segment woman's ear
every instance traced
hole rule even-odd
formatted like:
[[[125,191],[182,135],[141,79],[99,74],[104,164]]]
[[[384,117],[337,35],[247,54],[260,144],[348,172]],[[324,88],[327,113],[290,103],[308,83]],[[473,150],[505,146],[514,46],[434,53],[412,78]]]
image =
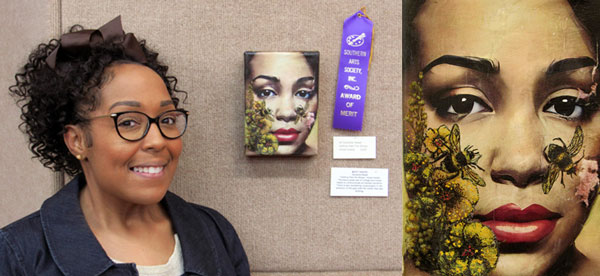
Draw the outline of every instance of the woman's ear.
[[[74,125],[65,125],[65,133],[63,134],[63,138],[66,145],[70,152],[79,160],[84,160],[86,157],[87,148],[87,144],[85,132],[80,126]]]

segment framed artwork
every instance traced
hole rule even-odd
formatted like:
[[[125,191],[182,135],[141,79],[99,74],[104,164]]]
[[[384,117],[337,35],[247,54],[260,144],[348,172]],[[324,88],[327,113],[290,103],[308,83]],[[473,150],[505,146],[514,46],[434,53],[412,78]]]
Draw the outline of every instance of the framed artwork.
[[[598,161],[600,157],[600,121],[598,89],[598,20],[600,13],[597,1],[558,0],[500,1],[489,0],[467,1],[404,0],[403,5],[403,82],[404,184],[406,200],[404,211],[404,270],[406,275],[591,275],[599,273],[598,256],[584,243],[576,242],[586,226],[588,241],[598,242],[598,226],[592,221],[597,208],[593,208],[598,188]]]
[[[318,81],[319,53],[314,51],[305,52],[245,52],[245,154],[249,156],[279,155],[300,156],[309,156],[317,154],[318,146],[318,115]]]

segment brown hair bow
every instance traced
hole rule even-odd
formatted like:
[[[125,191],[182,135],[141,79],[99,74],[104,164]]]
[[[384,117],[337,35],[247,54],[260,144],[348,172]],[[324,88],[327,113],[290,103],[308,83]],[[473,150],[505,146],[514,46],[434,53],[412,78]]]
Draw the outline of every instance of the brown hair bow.
[[[122,28],[121,19],[120,15],[96,30],[83,30],[75,32],[63,34],[60,38],[59,45],[50,54],[46,59],[46,62],[50,68],[55,69],[58,56],[64,54],[71,55],[75,55],[87,52],[92,48],[104,42],[110,41],[116,44],[121,44],[126,55],[141,63],[145,63],[146,59],[145,55],[138,41],[132,33],[125,34]]]

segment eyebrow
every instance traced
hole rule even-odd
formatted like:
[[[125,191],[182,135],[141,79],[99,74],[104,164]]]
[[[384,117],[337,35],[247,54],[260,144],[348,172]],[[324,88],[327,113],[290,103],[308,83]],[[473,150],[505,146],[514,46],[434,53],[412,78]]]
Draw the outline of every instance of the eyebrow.
[[[280,82],[280,80],[276,77],[274,76],[260,75],[258,76],[251,80],[253,81],[251,82],[255,81],[255,80],[260,78],[268,80],[274,82]]]
[[[568,58],[553,62],[549,65],[546,71],[546,75],[552,75],[558,73],[574,70],[586,67],[593,66],[597,64],[595,60],[590,57],[584,56],[585,57]]]
[[[141,103],[136,101],[122,101],[112,104],[109,108],[109,110],[113,109],[114,107],[121,106],[140,107],[141,107]],[[160,107],[168,106],[169,105],[174,104],[172,100],[166,100],[160,102]]]
[[[113,109],[114,107],[121,106],[142,107],[141,106],[141,104],[139,102],[135,101],[122,101],[112,104],[109,108],[109,110]]]
[[[171,100],[164,100],[166,101],[161,101],[160,106],[161,107],[167,106],[172,104],[174,105],[173,101]]]
[[[298,84],[308,81],[314,81],[315,79],[315,78],[311,76],[306,76],[308,77],[303,77],[299,78],[296,82]]]
[[[480,57],[466,56],[444,55],[434,60],[425,66],[421,71],[425,74],[437,65],[446,64],[463,67],[484,73],[498,73],[500,69],[498,64],[494,63],[492,60]]]

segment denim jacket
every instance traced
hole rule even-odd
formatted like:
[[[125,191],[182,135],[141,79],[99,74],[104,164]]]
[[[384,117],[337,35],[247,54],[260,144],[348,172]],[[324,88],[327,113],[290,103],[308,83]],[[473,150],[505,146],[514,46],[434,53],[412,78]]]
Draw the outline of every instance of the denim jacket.
[[[78,175],[62,189],[44,202],[40,210],[7,226],[0,230],[0,275],[71,275],[75,276],[96,275],[138,275],[135,265],[131,263],[119,264],[112,262],[96,239],[86,222],[79,203],[79,192],[85,185],[84,175]],[[249,275],[249,266],[245,252],[233,227],[222,215],[212,209],[187,202],[172,193],[168,192],[161,202],[165,207],[172,221],[173,226],[180,239],[184,265],[185,275]]]

